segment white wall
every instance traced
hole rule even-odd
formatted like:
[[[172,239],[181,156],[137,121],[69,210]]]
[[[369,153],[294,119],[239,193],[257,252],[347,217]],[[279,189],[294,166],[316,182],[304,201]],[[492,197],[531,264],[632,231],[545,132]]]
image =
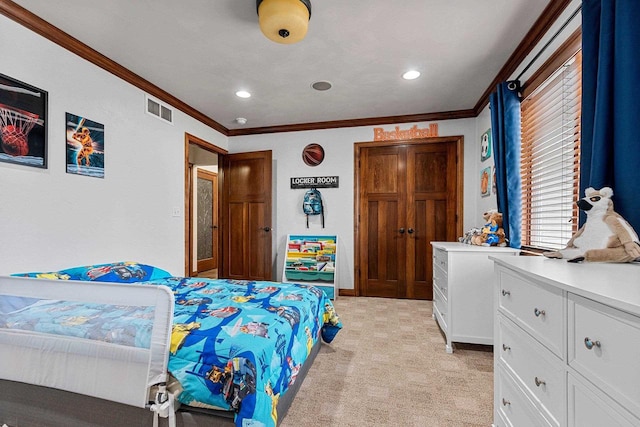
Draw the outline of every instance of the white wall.
[[[282,278],[286,236],[290,234],[337,234],[339,239],[338,250],[338,287],[348,289],[354,289],[354,143],[372,141],[374,137],[373,126],[335,129],[233,137],[229,139],[229,151],[233,153],[263,150],[273,150],[274,189],[276,209],[273,237],[275,241],[274,265],[277,279]],[[463,225],[465,230],[480,221],[477,206],[478,188],[478,165],[480,159],[479,136],[476,130],[476,118],[438,121],[439,136],[464,135],[464,212]],[[290,188],[290,177],[339,176],[339,189],[321,189],[325,208],[325,228],[322,230],[319,217],[310,217],[310,228],[306,229],[306,218],[302,211],[302,200],[305,190]],[[319,166],[311,167],[303,163],[301,155],[303,148],[309,143],[319,143],[325,150],[325,159]],[[402,130],[411,128],[415,123],[420,128],[428,127],[428,122],[399,124]],[[393,130],[396,125],[387,125],[382,127],[386,130]]]
[[[123,260],[136,260],[158,266],[182,275],[184,268],[184,136],[186,132],[226,149],[227,137],[175,109],[173,127],[145,113],[145,96],[144,92],[0,15],[0,50],[6,53],[0,57],[0,72],[48,92],[48,169],[41,169],[0,162],[0,275],[23,271],[55,269],[76,265]],[[100,179],[65,173],[65,112],[84,116],[105,125],[105,179]],[[174,207],[179,209],[180,217],[172,216]]]

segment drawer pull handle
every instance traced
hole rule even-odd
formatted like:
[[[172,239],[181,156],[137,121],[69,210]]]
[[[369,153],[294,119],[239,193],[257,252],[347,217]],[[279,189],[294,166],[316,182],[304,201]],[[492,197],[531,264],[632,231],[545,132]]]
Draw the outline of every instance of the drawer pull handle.
[[[503,296],[507,296],[511,294],[510,291],[504,290],[504,288],[501,292]]]
[[[507,344],[502,344],[503,351],[511,350],[511,347],[506,345]]]
[[[593,348],[594,346],[600,348],[601,346],[601,345],[600,341],[593,341],[589,338],[587,337],[586,336],[584,340],[585,346],[588,350],[594,349]]]
[[[512,403],[504,398],[502,398],[502,402],[503,406],[506,406],[511,404]]]
[[[542,316],[546,315],[546,314],[545,310],[539,310],[538,308],[534,308],[534,313],[536,317]]]
[[[540,379],[537,377],[535,377],[535,383],[537,387],[540,387],[542,385],[546,385],[546,383],[545,381]]]

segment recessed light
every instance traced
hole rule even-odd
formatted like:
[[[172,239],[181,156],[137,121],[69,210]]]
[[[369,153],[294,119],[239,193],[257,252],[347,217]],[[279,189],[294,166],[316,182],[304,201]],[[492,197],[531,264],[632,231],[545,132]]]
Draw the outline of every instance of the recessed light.
[[[419,77],[421,73],[419,71],[415,70],[411,70],[406,72],[402,75],[403,78],[407,80],[411,80],[415,79]]]
[[[236,92],[236,96],[237,96],[241,98],[247,98],[251,97],[251,94],[249,92],[242,90]]]
[[[330,82],[326,81],[318,81],[311,84],[311,87],[316,90],[321,91],[325,91],[331,89],[332,85]]]
[[[243,117],[239,117],[234,120],[237,124],[241,125],[245,125],[247,123],[247,119]]]

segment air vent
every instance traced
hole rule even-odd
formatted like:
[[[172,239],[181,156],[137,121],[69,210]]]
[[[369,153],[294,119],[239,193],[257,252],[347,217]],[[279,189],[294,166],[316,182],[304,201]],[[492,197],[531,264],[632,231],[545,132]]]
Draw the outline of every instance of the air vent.
[[[173,124],[173,112],[172,108],[156,100],[146,96],[146,112],[158,118],[163,121],[168,123]]]

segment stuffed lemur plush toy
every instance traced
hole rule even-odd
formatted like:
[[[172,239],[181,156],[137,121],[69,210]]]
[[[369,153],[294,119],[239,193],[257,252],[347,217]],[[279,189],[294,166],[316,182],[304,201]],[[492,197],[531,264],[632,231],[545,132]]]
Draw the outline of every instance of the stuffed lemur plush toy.
[[[607,187],[597,190],[590,187],[585,190],[585,197],[577,202],[578,207],[586,212],[587,216],[586,222],[571,238],[564,249],[557,251],[543,253],[544,256],[551,258],[566,258],[570,262],[580,262],[585,260],[592,262],[629,262],[640,261],[640,245],[638,235],[627,221],[613,210],[613,203],[611,199],[613,192],[611,188]]]

